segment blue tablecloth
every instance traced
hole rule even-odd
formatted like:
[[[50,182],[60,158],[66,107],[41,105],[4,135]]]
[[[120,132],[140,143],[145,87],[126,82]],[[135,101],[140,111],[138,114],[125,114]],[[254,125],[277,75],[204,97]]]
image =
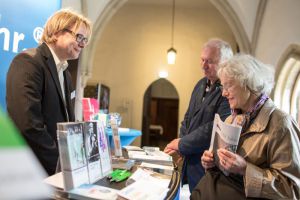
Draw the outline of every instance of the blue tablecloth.
[[[141,131],[133,129],[121,129],[123,128],[119,129],[120,138],[121,142],[121,147],[129,145],[135,140],[135,138],[141,135]],[[112,148],[114,147],[113,143],[112,134],[112,129],[110,128],[106,128],[105,130],[107,135],[109,136],[109,141],[111,149]]]

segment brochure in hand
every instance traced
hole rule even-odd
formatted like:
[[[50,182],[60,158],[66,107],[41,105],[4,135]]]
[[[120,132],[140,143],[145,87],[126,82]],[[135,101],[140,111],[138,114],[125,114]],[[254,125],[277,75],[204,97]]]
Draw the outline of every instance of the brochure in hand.
[[[216,165],[222,170],[225,175],[228,175],[228,172],[221,168],[219,164],[220,161],[217,154],[217,149],[222,148],[223,148],[235,153],[236,151],[240,136],[242,127],[238,125],[232,124],[230,124],[223,122],[218,114],[215,114],[214,122],[213,127],[211,141],[209,150],[213,152]]]

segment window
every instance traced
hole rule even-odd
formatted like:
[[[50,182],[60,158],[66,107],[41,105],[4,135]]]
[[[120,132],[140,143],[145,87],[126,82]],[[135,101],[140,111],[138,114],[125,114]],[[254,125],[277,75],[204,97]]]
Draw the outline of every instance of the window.
[[[286,112],[290,114],[297,120],[298,124],[300,124],[300,47],[293,44],[279,66],[283,66],[282,67],[277,76],[277,80],[275,89],[274,94],[274,101],[277,106]]]

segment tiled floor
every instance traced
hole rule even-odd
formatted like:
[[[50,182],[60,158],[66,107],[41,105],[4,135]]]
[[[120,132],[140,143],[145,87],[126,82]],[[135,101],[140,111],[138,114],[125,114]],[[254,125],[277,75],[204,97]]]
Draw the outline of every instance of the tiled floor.
[[[180,200],[189,200],[190,199],[189,196],[190,198],[190,193],[189,188],[187,184],[186,184],[181,188],[180,195]]]

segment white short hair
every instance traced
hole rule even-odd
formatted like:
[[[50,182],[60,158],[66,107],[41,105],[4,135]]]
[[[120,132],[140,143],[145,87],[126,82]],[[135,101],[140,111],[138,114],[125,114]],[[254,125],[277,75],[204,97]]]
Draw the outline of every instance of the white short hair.
[[[213,38],[208,41],[203,45],[203,49],[206,48],[215,48],[219,50],[219,63],[221,63],[229,59],[233,56],[233,52],[231,47],[230,44],[225,41],[218,38]]]
[[[222,64],[220,66],[217,73],[219,77],[224,76],[229,77],[227,78],[233,79],[239,82],[241,86],[245,86],[253,92],[257,94],[261,94],[264,93],[269,95],[274,85],[274,68],[270,65],[265,64],[259,61],[250,55],[242,54],[237,54]]]

